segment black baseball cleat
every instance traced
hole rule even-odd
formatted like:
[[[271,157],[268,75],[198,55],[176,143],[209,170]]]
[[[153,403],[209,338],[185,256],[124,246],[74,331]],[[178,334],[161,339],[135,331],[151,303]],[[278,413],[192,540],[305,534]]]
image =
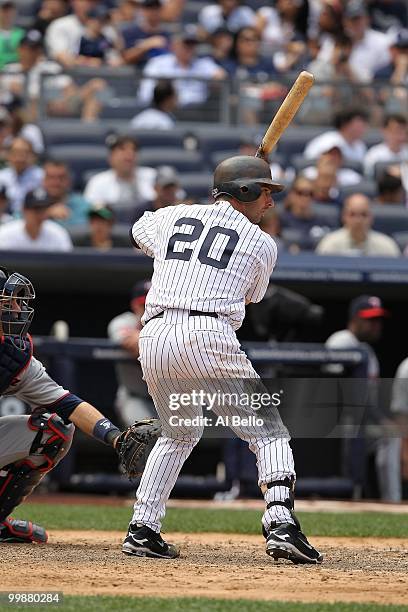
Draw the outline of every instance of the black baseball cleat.
[[[295,564],[320,564],[323,560],[323,555],[309,543],[305,535],[292,523],[285,523],[277,525],[268,532],[266,543],[266,553],[276,560],[281,558],[290,560]]]
[[[0,543],[36,543],[45,544],[48,540],[48,534],[44,528],[29,521],[23,520],[13,519],[10,517],[0,523]]]
[[[142,524],[130,524],[128,533],[123,543],[122,552],[128,555],[147,557],[172,559],[178,557],[180,553],[179,549],[175,546],[164,541],[159,533],[157,533],[148,527]]]

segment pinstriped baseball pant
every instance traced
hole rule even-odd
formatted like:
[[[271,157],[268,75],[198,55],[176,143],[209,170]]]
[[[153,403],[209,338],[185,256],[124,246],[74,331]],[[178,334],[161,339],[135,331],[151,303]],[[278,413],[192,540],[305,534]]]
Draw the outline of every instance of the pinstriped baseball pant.
[[[203,433],[203,425],[172,425],[172,417],[193,418],[202,415],[203,407],[186,403],[178,407],[176,413],[171,407],[170,397],[193,389],[243,391],[246,383],[252,381],[259,386],[260,379],[243,351],[230,324],[224,319],[199,316],[190,317],[187,310],[166,310],[163,317],[148,322],[140,334],[140,359],[144,376],[163,426],[163,432],[150,454],[137,491],[132,522],[141,523],[159,533],[165,512],[165,505],[184,463]],[[231,427],[238,436],[249,443],[249,448],[256,454],[259,485],[286,478],[295,478],[294,462],[289,442],[289,435],[276,410],[271,421],[266,427],[243,426],[239,425]],[[262,522],[266,529],[274,522],[293,522],[290,511],[282,505],[274,505],[264,511]],[[264,493],[266,503],[285,500],[288,496],[288,487],[273,486]],[[215,406],[211,409],[217,414],[228,415],[237,414],[236,406]],[[243,416],[249,416],[247,409]]]

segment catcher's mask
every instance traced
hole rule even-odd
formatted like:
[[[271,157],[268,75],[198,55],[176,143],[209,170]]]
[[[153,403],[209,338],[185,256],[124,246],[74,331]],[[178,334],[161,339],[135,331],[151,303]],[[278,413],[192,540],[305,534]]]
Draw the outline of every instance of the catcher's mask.
[[[35,298],[35,292],[32,283],[26,278],[17,272],[10,273],[4,268],[0,268],[0,335],[13,337],[21,340],[27,333],[34,315],[34,309],[28,305],[29,301]]]
[[[215,198],[223,194],[229,195],[241,202],[248,203],[255,201],[260,197],[263,188],[268,188],[272,193],[276,193],[280,192],[284,189],[284,185],[277,183],[272,180],[271,172],[269,164],[263,159],[251,156],[236,156],[227,159],[220,163],[216,168],[214,174],[214,182],[212,192],[213,197]]]

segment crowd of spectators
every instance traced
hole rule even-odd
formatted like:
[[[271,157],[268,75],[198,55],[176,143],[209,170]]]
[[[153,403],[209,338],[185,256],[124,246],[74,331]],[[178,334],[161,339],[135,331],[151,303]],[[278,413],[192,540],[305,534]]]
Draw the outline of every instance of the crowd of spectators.
[[[125,236],[128,226],[146,210],[198,199],[185,183],[170,152],[167,159],[164,150],[160,163],[138,163],[144,151],[137,138],[138,130],[172,131],[182,126],[183,111],[199,125],[212,93],[210,82],[241,83],[239,94],[242,119],[257,125],[261,108],[280,100],[287,90],[287,74],[304,68],[312,70],[317,81],[300,113],[301,125],[306,115],[323,128],[305,142],[302,150],[270,160],[273,176],[287,185],[286,195],[263,225],[288,251],[315,250],[319,253],[400,255],[408,241],[378,226],[378,206],[402,209],[408,205],[408,10],[404,0],[275,0],[268,4],[223,0],[210,4],[176,0],[37,0],[21,3],[11,0],[0,1],[0,248],[42,248],[44,231],[57,226],[70,234],[69,245],[104,249],[128,245]],[[100,124],[104,105],[112,95],[113,81],[105,70],[114,69],[114,73],[135,68],[134,111],[129,117],[126,130],[106,135],[106,165],[87,159],[87,170],[79,174],[69,161],[50,153],[40,116],[80,120],[85,124]],[[238,149],[224,152],[254,154],[259,139],[255,142],[243,141]],[[217,159],[203,161],[203,175],[210,177]],[[8,237],[20,228],[25,237],[11,244]],[[375,141],[368,137],[375,127],[379,136]],[[79,80],[75,70],[86,70]],[[328,108],[332,129],[326,122]],[[204,203],[210,201],[208,196],[198,198]]]

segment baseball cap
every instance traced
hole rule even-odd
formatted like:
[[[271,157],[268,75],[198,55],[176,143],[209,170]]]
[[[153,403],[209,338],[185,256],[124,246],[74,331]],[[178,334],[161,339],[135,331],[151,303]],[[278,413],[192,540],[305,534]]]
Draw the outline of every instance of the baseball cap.
[[[122,146],[122,145],[131,142],[135,147],[135,149],[138,149],[138,144],[136,139],[131,136],[127,135],[123,135],[117,134],[112,132],[106,137],[105,142],[106,145],[111,151],[118,147]]]
[[[360,0],[352,0],[347,3],[344,12],[344,17],[352,19],[362,16],[367,15],[367,9],[364,3]]]
[[[143,8],[161,8],[162,4],[161,0],[138,0],[138,5]]]
[[[23,36],[19,44],[33,48],[43,47],[43,37],[40,31],[33,29],[27,31]]]
[[[349,309],[349,318],[350,320],[356,316],[363,319],[369,319],[389,316],[389,312],[384,308],[381,299],[375,296],[362,295],[352,300]]]
[[[27,210],[39,210],[47,208],[53,204],[52,199],[50,198],[45,190],[41,188],[38,188],[30,192],[29,191],[25,197],[23,207]]]
[[[10,114],[4,106],[0,106],[0,123],[3,124],[9,123],[11,120]]]
[[[135,301],[138,303],[144,304],[147,294],[151,287],[151,281],[149,280],[138,281],[132,288],[131,291],[131,302]]]
[[[109,16],[109,11],[107,7],[103,5],[97,5],[91,9],[87,11],[86,16],[89,18],[104,20],[108,18]]]
[[[98,206],[94,206],[89,210],[88,214],[89,218],[100,218],[109,221],[115,221],[115,214],[113,209],[108,205],[102,204]]]
[[[173,40],[179,40],[186,43],[198,44],[199,42],[197,34],[197,28],[193,25],[189,25],[182,30],[173,34]]]
[[[180,181],[179,182],[179,177],[177,171],[171,166],[162,166],[157,169],[156,179],[155,180],[155,184],[161,187],[164,187],[172,185],[178,185]]]
[[[393,43],[392,42],[392,46],[402,49],[408,49],[408,29],[403,29],[398,32]]]

